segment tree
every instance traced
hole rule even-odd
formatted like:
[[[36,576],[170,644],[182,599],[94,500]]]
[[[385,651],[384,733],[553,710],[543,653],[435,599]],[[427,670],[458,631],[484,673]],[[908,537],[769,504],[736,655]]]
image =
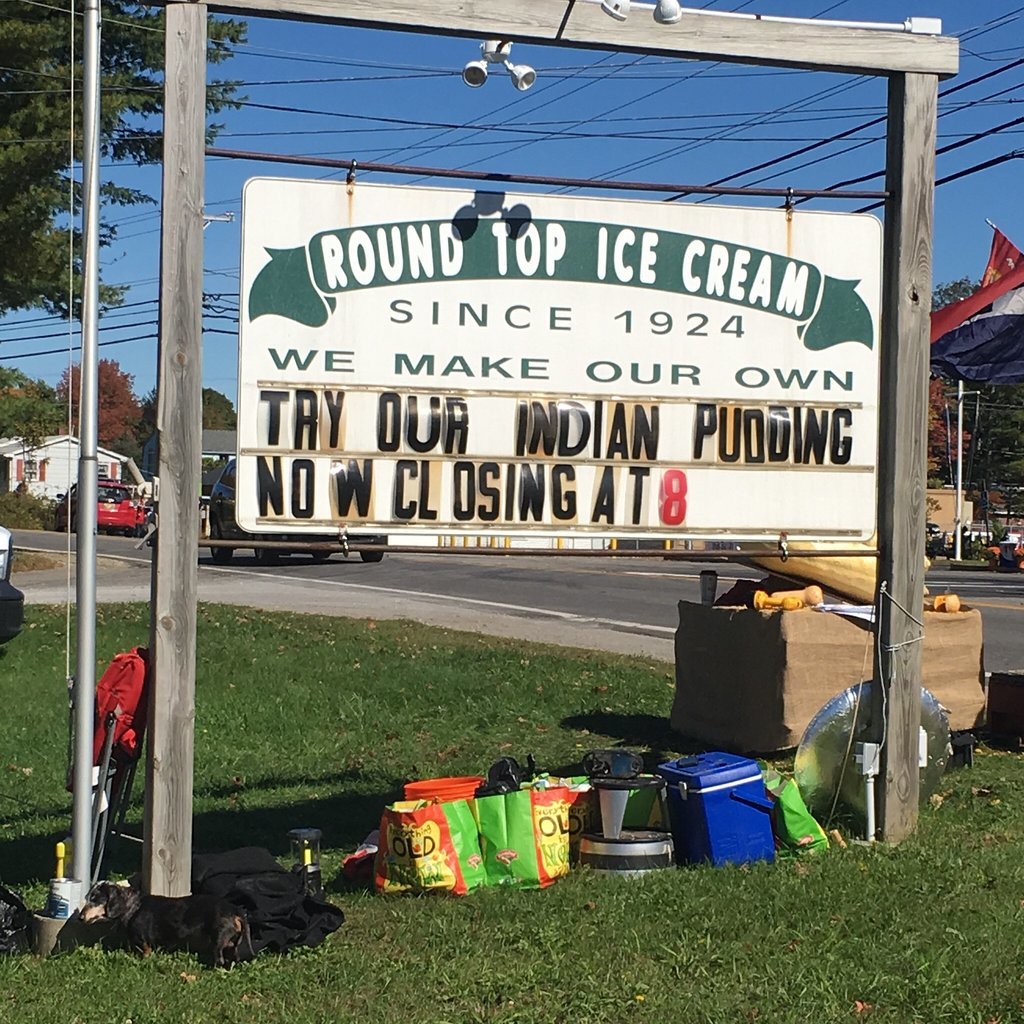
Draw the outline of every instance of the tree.
[[[41,442],[44,437],[59,432],[65,422],[65,412],[53,388],[41,380],[32,380],[21,371],[11,368],[0,367],[0,438],[22,438],[28,447],[33,447]]]
[[[67,315],[69,304],[68,258],[69,146],[71,51],[69,0],[51,0],[46,4],[6,0],[0,20],[0,266],[18,271],[0,274],[0,315],[14,309],[39,307]],[[165,16],[131,0],[103,0],[101,149],[104,159],[130,160],[140,164],[159,162],[161,155],[162,75]],[[245,40],[246,23],[218,18],[209,22],[208,62],[217,64],[232,55],[231,45]],[[81,159],[82,126],[81,105],[82,5],[76,4],[74,51],[76,161]],[[102,202],[107,207],[153,202],[149,196],[107,180],[101,183]],[[210,114],[237,105],[235,82],[214,81],[207,84],[206,106]],[[104,303],[116,304],[124,290],[107,287],[100,291]],[[101,225],[101,244],[110,245],[117,230],[107,222]],[[74,262],[74,294],[79,295],[80,260]],[[221,125],[210,125],[211,140]],[[82,196],[75,186],[76,210]]]
[[[223,430],[235,430],[237,425],[237,417],[235,409],[231,400],[217,390],[210,388],[202,388],[202,425],[204,429]]]
[[[98,423],[98,439],[100,444],[112,447],[116,450],[134,442],[141,414],[140,404],[133,391],[134,377],[122,370],[116,360],[101,359],[98,364],[98,388],[99,400]],[[72,409],[72,421],[77,436],[79,420],[80,366],[76,363],[69,372],[65,370],[57,386],[57,396],[66,403],[70,390]],[[134,455],[134,451],[122,453]]]

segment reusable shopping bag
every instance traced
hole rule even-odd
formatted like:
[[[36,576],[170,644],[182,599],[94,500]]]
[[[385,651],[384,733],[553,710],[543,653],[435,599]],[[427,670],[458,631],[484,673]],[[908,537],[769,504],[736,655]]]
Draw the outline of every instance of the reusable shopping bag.
[[[475,817],[471,808],[472,801],[458,800],[449,802],[401,801],[384,808],[380,826],[380,839],[374,866],[376,891],[387,893],[399,892],[446,891],[461,895],[483,884],[486,879]]]
[[[487,885],[505,884],[526,887],[546,887],[568,872],[570,841],[570,790],[564,786],[532,787],[528,785],[517,791],[479,798],[473,802]]]

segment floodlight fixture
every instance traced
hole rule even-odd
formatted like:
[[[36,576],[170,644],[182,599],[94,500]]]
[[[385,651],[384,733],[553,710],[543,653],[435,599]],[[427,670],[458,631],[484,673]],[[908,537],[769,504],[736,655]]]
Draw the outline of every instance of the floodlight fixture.
[[[606,14],[618,21],[625,21],[629,15],[630,7],[630,0],[602,0],[601,7]]]
[[[462,78],[465,84],[474,88],[478,88],[484,84],[488,76],[487,63],[483,60],[469,61],[464,67],[462,73]]]
[[[536,80],[536,71],[528,65],[513,65],[510,60],[511,42],[494,39],[483,40],[480,46],[482,59],[468,62],[463,68],[462,79],[468,86],[476,88],[481,86],[487,81],[489,65],[496,64],[502,66],[508,71],[512,82],[517,90],[524,91],[530,88]]]
[[[674,24],[679,22],[682,17],[682,11],[679,0],[657,0],[653,15],[655,21],[660,24]]]
[[[532,87],[536,80],[537,75],[535,69],[528,65],[515,65],[509,64],[508,69],[512,82],[516,89],[520,91],[525,91]]]

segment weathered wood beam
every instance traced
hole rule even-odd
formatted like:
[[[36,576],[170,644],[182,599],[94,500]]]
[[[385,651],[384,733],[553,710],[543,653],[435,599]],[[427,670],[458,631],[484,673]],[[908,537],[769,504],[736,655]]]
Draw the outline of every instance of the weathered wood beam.
[[[655,23],[650,8],[634,6],[627,20],[619,23],[605,14],[595,0],[439,0],[213,0],[209,9],[225,13],[319,21],[389,30],[572,45],[577,47],[749,64],[812,69],[859,74],[920,73],[949,77],[958,71],[959,45],[956,38],[829,25],[799,24],[688,12],[674,26]]]
[[[189,895],[191,885],[192,809],[199,515],[199,484],[201,472],[201,349],[207,8],[203,3],[173,3],[167,7],[160,295],[160,322],[157,426],[159,449],[159,527],[156,543],[151,632],[151,689],[146,786],[143,872],[147,891],[162,896]]]
[[[879,582],[886,590],[879,595],[876,652],[882,700],[873,707],[873,724],[880,731],[884,720],[885,740],[878,791],[880,838],[896,842],[912,833],[917,823],[919,793],[918,746],[919,740],[926,503],[926,472],[933,203],[938,80],[930,75],[897,75],[890,78],[889,89],[886,187],[892,197],[886,204],[879,441],[878,494]]]

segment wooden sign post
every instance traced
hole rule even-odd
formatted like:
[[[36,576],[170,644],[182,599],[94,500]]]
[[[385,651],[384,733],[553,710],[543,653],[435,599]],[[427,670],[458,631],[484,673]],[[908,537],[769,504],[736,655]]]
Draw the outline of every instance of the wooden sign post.
[[[887,724],[881,820],[882,838],[896,841],[911,832],[916,824],[923,535],[925,519],[925,461],[932,220],[937,81],[958,71],[958,41],[917,32],[687,12],[677,25],[656,25],[648,7],[634,7],[627,22],[609,20],[594,0],[507,0],[500,4],[468,3],[463,0],[217,0],[208,5],[194,0],[164,0],[167,10],[158,426],[160,498],[154,589],[152,652],[154,679],[149,729],[144,871],[150,892],[181,896],[190,889],[199,481],[201,466],[201,349],[203,165],[207,10],[325,22],[399,31],[509,40],[747,64],[889,76],[889,97],[883,322],[878,504],[880,607],[876,644]]]

